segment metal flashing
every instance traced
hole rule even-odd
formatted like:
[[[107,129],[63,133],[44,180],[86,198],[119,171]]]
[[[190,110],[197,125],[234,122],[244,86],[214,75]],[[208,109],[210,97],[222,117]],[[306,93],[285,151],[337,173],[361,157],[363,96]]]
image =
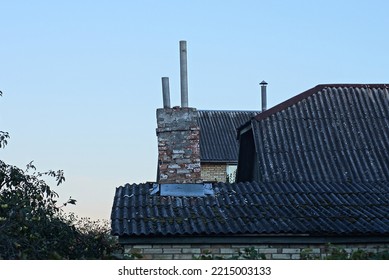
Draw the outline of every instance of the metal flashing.
[[[159,185],[160,184],[154,183],[153,182],[152,188],[150,194],[153,195],[157,194],[160,190]]]
[[[204,188],[204,184],[160,184],[160,195],[163,196],[170,196],[189,197],[201,197],[205,196]]]
[[[212,185],[212,183],[204,183],[204,194],[207,195],[214,195],[214,191]]]

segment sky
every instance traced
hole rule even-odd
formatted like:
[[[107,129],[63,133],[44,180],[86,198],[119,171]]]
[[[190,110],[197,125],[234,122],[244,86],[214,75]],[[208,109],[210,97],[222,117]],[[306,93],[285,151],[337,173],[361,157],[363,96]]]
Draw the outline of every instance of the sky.
[[[22,168],[32,160],[39,171],[64,170],[66,180],[61,186],[51,185],[60,196],[59,202],[64,202],[71,196],[77,200],[77,205],[67,205],[66,211],[94,219],[109,219],[115,188],[128,183],[142,183],[155,180],[157,164],[156,109],[162,107],[161,77],[170,77],[171,106],[180,105],[179,62],[179,40],[187,40],[188,66],[189,106],[200,109],[231,110],[260,110],[260,81],[266,80],[269,108],[319,84],[328,83],[389,83],[389,35],[388,1],[328,0],[309,1],[213,0],[182,1],[177,0],[43,1],[0,0],[0,90],[4,93],[0,100],[0,131],[9,131],[10,137],[8,146],[0,151],[0,160]]]

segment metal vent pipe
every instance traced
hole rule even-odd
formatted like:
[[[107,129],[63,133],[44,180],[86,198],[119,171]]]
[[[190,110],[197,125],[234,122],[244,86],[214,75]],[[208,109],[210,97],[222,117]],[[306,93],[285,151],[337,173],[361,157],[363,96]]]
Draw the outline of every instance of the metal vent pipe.
[[[163,103],[163,107],[165,108],[169,108],[171,107],[170,102],[170,95],[169,82],[169,78],[167,77],[162,77],[162,85]]]
[[[267,94],[266,89],[268,88],[266,88],[268,83],[264,81],[263,81],[260,83],[261,87],[261,95],[262,107],[262,111],[265,111],[267,108]]]
[[[188,107],[188,85],[187,64],[187,46],[186,41],[181,41],[179,42],[180,48],[180,73],[181,93],[181,107]]]

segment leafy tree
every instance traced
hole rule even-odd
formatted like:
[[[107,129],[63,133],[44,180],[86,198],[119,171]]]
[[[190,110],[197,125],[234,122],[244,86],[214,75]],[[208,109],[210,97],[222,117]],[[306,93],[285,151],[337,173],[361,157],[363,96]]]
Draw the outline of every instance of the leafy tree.
[[[113,254],[117,248],[117,242],[109,233],[109,226],[99,221],[92,221],[86,218],[82,219],[77,218],[74,214],[66,215],[62,208],[69,204],[75,204],[76,200],[70,197],[64,204],[58,205],[58,194],[45,182],[44,178],[51,177],[55,179],[57,186],[65,181],[63,170],[42,172],[38,172],[32,161],[28,164],[24,170],[0,160],[0,259],[93,259],[112,258]],[[0,131],[0,148],[4,148],[10,136],[7,132]]]

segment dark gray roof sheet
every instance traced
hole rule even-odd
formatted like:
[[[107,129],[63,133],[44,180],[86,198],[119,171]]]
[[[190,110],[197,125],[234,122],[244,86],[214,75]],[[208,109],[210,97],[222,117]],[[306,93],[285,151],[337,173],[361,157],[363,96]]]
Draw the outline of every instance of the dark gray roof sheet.
[[[114,200],[111,217],[112,227],[112,234],[119,236],[216,235],[251,234],[307,234],[317,236],[348,236],[389,235],[389,182],[373,183],[284,183],[259,184],[255,183],[244,183],[234,184],[220,183],[212,185],[216,195],[203,197],[180,197],[151,195],[152,184],[128,185],[117,188]]]
[[[389,181],[389,91],[387,85],[358,85],[320,85],[297,96],[269,110],[257,115],[252,124],[259,165],[257,180],[263,182],[294,181],[339,182],[358,182]]]
[[[234,111],[212,110],[198,110],[199,115],[198,122],[200,128],[200,155],[203,162],[238,162],[238,154],[239,144],[236,138],[237,128],[248,121],[260,112],[256,111]]]

